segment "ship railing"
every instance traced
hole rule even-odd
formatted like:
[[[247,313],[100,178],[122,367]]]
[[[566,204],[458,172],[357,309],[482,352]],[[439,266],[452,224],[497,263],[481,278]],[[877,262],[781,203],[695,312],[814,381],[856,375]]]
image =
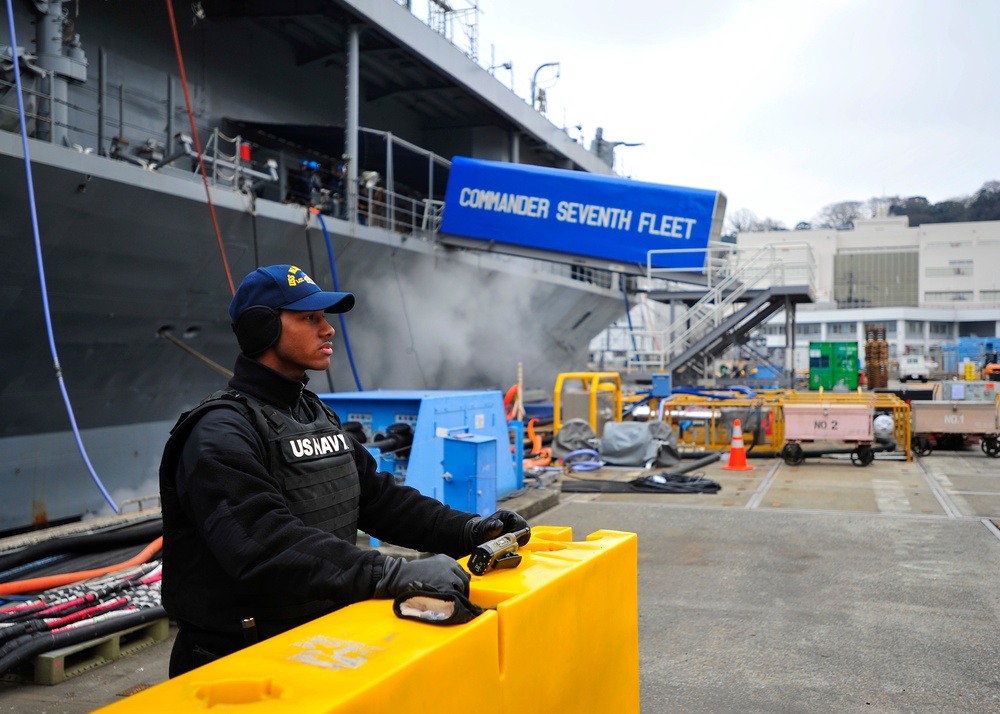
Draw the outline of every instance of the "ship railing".
[[[404,185],[395,174],[396,157],[400,150],[404,150],[404,155],[417,156],[426,161],[426,176],[422,178],[420,189],[423,193],[418,200],[430,199],[442,193],[451,162],[438,154],[396,136],[392,132],[366,128],[361,128],[367,140],[381,140],[384,144],[385,163],[381,165],[358,167],[359,192],[362,184],[372,188],[375,182],[381,182],[387,192],[385,198],[384,214],[389,225],[395,225],[396,196],[402,196],[406,199],[416,199],[417,192]],[[427,224],[427,230],[435,232],[440,224],[432,221]],[[404,200],[404,204],[409,204],[411,200]]]
[[[361,129],[367,134],[382,138],[386,143],[387,162],[380,172],[366,171],[358,178],[358,203],[353,215],[348,216],[345,187],[332,168],[335,162],[328,160],[316,170],[322,188],[312,192],[305,181],[296,181],[302,159],[323,158],[304,149],[300,152],[270,149],[214,128],[198,128],[203,139],[202,155],[211,185],[246,193],[254,190],[260,198],[317,207],[325,213],[366,225],[381,227],[406,235],[437,232],[444,202],[417,196],[406,187],[394,185],[392,149],[401,147],[427,157],[427,185],[432,188],[435,180],[442,186],[450,161],[384,131]],[[164,109],[161,98],[121,85],[107,87],[103,94],[86,85],[75,85],[68,106],[69,123],[58,127],[80,153],[95,153],[150,170],[189,175],[199,171],[197,150],[191,137],[186,131],[175,131],[168,120],[164,134]],[[26,98],[29,136],[51,142],[54,112],[40,113],[36,108],[52,101],[52,96],[34,88],[34,82],[26,81],[21,84]],[[0,128],[19,132],[14,84],[0,77]],[[383,171],[386,187],[375,187],[368,177],[374,175],[380,179]],[[100,95],[104,97],[102,112],[87,110],[86,105],[97,106]],[[135,140],[136,135],[145,137],[141,143]]]
[[[420,18],[417,5],[425,5],[426,15],[425,24],[443,37],[457,49],[474,61],[478,63],[478,2],[474,0],[466,0],[463,6],[457,6],[454,0],[426,0],[416,3],[412,0],[396,0],[396,3],[409,11],[416,17]],[[456,24],[459,30],[456,34]]]
[[[375,185],[367,185],[359,178],[357,191],[358,201],[355,219],[359,224],[379,228],[383,228],[404,236],[426,233],[426,199],[397,192]]]
[[[202,154],[202,159],[206,165],[206,170],[211,169],[210,184],[250,188],[254,188],[253,181],[279,182],[278,163],[275,158],[266,158],[263,163],[266,171],[255,169],[250,158],[254,149],[252,144],[243,140],[241,136],[229,137],[216,128],[211,133]],[[191,137],[180,131],[175,137],[179,146],[172,155],[149,159],[147,167],[153,170],[172,163],[183,156],[193,159],[193,166],[197,169],[198,154]],[[151,151],[162,151],[161,146],[146,144]]]
[[[150,164],[149,147],[162,147],[168,154],[173,152],[174,129],[171,112],[166,111],[162,96],[126,86],[122,83],[93,85],[75,82],[70,85],[68,97],[64,99],[54,96],[52,90],[54,73],[35,67],[22,56],[21,86],[24,97],[29,137],[43,141],[64,144],[81,152],[110,156],[117,147],[119,155],[115,157],[141,165]],[[0,74],[0,129],[19,133],[15,83]],[[140,149],[132,151],[128,137],[150,137]],[[168,104],[173,104],[172,77],[166,75]],[[57,120],[65,115],[66,121]]]
[[[25,111],[25,121],[30,135],[51,137],[53,129],[53,121],[47,110],[44,115],[42,111],[43,107],[51,107],[54,100],[51,93],[36,90],[32,80],[22,77]],[[16,99],[16,84],[12,81],[6,81],[0,75],[0,128],[19,132],[18,119],[19,111]],[[43,85],[52,86],[46,79],[50,73],[26,63],[21,64],[36,71],[30,77],[39,76]]]
[[[436,234],[440,229],[441,221],[443,216],[444,200],[423,199],[424,209],[421,226],[422,230],[428,233]]]
[[[270,148],[217,128],[199,124],[197,130],[204,141],[202,151],[211,184],[260,199],[319,208],[326,215],[430,240],[439,232],[444,203],[440,198],[451,161],[387,132],[361,127],[360,132],[386,141],[386,164],[368,168],[378,169],[383,185],[365,200],[359,179],[358,204],[349,216],[345,183],[334,172],[339,160],[299,147]],[[38,77],[26,69],[22,73],[22,88],[28,103],[29,137],[53,143],[56,134],[65,135],[67,145],[82,153],[92,153],[152,170],[190,178],[198,172],[197,152],[186,128],[174,119],[182,100],[176,95],[174,77],[164,73],[162,93],[151,86],[137,88],[123,83],[71,84],[65,105],[67,119],[63,124],[49,118],[63,114],[50,111],[53,97],[46,90],[44,69]],[[609,270],[494,254],[493,259],[517,262],[520,270],[564,278],[606,290],[635,292],[635,280]],[[418,198],[393,175],[391,156],[401,147],[426,157],[426,185]],[[0,72],[0,129],[19,133],[15,85]],[[302,159],[318,160],[322,188],[315,198],[298,176]],[[114,58],[105,54],[102,63]]]

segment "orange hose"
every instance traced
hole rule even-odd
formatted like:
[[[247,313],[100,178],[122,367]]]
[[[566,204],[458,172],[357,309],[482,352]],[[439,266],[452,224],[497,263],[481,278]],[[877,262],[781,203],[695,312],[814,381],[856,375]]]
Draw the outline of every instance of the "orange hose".
[[[135,557],[118,564],[90,570],[59,574],[37,578],[0,584],[0,595],[13,594],[43,590],[78,582],[147,562],[152,556],[162,548],[163,537],[161,535]]]
[[[532,453],[539,453],[542,449],[542,437],[535,432],[534,425],[540,420],[537,418],[532,418],[527,425],[527,433],[532,446]]]
[[[513,407],[510,406],[518,390],[518,385],[514,384],[506,392],[503,400],[504,408],[508,410],[506,415],[507,421],[511,421],[515,419],[516,415],[516,401]]]
[[[530,459],[524,459],[522,464],[525,469],[537,467],[544,467],[549,465],[552,463],[551,450],[550,448],[543,448],[537,454],[533,454],[538,458]]]

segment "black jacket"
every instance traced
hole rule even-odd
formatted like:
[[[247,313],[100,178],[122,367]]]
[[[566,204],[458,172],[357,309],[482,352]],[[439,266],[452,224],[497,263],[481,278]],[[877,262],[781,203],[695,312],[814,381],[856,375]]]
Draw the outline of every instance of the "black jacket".
[[[164,527],[163,568],[163,605],[180,626],[230,639],[242,638],[240,620],[255,616],[261,637],[268,637],[349,604],[370,598],[381,575],[385,558],[375,550],[363,549],[322,530],[308,526],[290,512],[277,479],[268,471],[266,446],[245,414],[235,405],[206,411],[184,438],[169,441],[161,464],[160,483]],[[412,488],[396,485],[392,474],[377,471],[377,463],[363,446],[351,440],[361,488],[357,527],[375,537],[400,546],[459,557],[468,553],[463,540],[464,526],[475,515],[454,510]],[[298,418],[306,415],[304,400],[316,400],[303,381],[292,380],[241,354],[229,387]]]

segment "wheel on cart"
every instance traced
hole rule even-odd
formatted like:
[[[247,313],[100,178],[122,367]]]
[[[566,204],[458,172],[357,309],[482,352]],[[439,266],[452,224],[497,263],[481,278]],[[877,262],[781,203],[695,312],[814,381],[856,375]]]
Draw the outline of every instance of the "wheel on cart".
[[[865,467],[871,464],[874,460],[875,454],[871,446],[867,444],[859,444],[851,454],[851,460],[853,465],[860,467]]]
[[[799,444],[791,443],[785,445],[781,452],[781,456],[787,465],[796,466],[804,462],[805,456],[802,448]]]
[[[914,454],[920,457],[931,455],[932,449],[931,442],[927,437],[921,436],[917,436],[912,439],[911,447]]]
[[[987,455],[993,458],[997,458],[1000,457],[1000,440],[994,437],[986,437],[981,442],[981,448]]]

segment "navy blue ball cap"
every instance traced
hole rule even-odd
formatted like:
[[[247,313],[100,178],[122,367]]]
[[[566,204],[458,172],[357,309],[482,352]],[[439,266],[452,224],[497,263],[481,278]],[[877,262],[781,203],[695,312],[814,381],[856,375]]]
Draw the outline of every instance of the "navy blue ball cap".
[[[308,311],[319,310],[329,313],[342,313],[351,310],[355,304],[355,296],[351,293],[323,291],[301,268],[293,265],[282,264],[259,268],[246,276],[237,289],[230,306],[229,312],[234,325],[247,309],[257,306],[263,306],[278,310]]]

